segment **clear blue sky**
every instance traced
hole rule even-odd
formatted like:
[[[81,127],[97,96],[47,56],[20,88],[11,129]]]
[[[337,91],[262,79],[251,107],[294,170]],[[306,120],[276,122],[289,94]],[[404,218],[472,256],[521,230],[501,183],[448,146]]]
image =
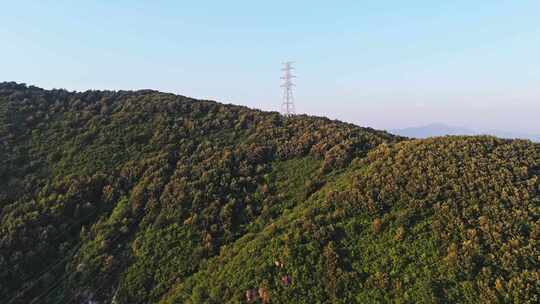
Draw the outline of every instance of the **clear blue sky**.
[[[330,117],[383,129],[398,128],[437,122],[476,128],[540,133],[540,1],[507,0],[397,1],[87,1],[19,1],[2,2],[0,12],[0,81],[12,80],[49,88],[65,88],[70,90],[150,88],[269,110],[280,110],[280,62],[287,60],[296,60],[297,73],[296,104],[298,112]]]

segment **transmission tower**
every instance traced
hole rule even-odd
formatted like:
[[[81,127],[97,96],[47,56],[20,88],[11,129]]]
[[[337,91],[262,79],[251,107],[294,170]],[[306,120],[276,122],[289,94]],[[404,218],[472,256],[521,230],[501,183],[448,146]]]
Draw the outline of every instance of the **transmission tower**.
[[[295,114],[294,100],[293,91],[294,84],[291,80],[297,76],[292,75],[292,71],[295,68],[291,65],[295,62],[289,62],[283,63],[283,68],[281,69],[283,72],[283,76],[280,78],[283,80],[283,84],[281,86],[283,89],[283,98],[281,107],[281,111],[282,115],[288,117]]]

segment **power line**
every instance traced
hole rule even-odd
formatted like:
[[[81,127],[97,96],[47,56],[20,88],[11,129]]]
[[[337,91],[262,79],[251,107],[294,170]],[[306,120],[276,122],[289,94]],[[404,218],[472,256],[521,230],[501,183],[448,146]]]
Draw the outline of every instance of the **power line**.
[[[38,256],[45,265],[49,265],[43,269],[39,273],[33,274],[25,274],[24,276],[20,276],[19,279],[21,282],[30,281],[27,285],[10,297],[12,299],[7,303],[15,303],[20,297],[24,297],[27,292],[35,287],[39,282],[39,281],[45,274],[50,272],[62,265],[75,255],[82,244],[81,241],[72,247],[67,255],[54,261],[48,261],[40,257],[40,253],[38,251]],[[58,232],[52,239],[48,240],[49,243],[53,243],[58,240],[61,240],[62,235],[67,238],[63,241],[69,242],[72,236],[68,235],[66,231],[69,231],[80,224],[82,226],[84,222],[97,215],[100,210],[96,209],[91,213],[82,218],[83,219],[76,220],[65,228],[61,230],[57,231]]]

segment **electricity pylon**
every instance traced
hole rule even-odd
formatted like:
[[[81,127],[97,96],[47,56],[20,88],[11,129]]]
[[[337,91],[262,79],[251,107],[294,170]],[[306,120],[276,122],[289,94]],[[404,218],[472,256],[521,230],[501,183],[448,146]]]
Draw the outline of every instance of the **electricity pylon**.
[[[283,75],[281,78],[283,80],[283,84],[281,86],[283,89],[283,98],[281,107],[281,111],[282,115],[288,117],[295,114],[294,98],[293,93],[293,87],[295,86],[291,79],[297,77],[292,74],[292,70],[295,68],[291,65],[295,62],[289,62],[283,63],[283,69],[282,67]]]

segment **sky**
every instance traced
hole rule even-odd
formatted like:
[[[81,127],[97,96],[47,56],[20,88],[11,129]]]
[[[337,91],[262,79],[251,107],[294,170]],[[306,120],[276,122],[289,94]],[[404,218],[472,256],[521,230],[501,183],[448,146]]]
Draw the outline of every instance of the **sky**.
[[[295,103],[297,112],[333,118],[379,129],[392,129],[423,125],[435,122],[484,130],[495,129],[516,132],[540,134],[540,1],[508,0],[396,1],[233,1],[47,1],[0,1],[0,81],[17,81],[45,88],[61,88],[80,91],[90,89],[154,89],[199,98],[244,105],[265,110],[279,111],[281,102],[280,71],[282,61],[295,61],[296,73]]]

